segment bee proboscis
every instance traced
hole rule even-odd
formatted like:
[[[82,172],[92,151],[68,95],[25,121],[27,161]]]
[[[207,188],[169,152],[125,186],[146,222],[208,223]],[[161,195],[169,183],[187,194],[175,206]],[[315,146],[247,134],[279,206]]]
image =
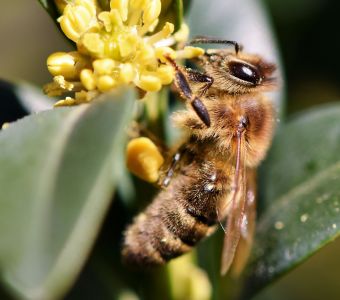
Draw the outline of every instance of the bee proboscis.
[[[226,221],[220,273],[225,274],[233,263],[233,271],[238,274],[245,264],[252,242],[255,225],[256,211],[255,199],[256,193],[255,175],[257,167],[264,158],[271,143],[275,121],[275,115],[272,102],[265,97],[264,92],[272,90],[276,87],[275,80],[272,76],[276,66],[265,61],[259,56],[244,53],[237,42],[201,37],[197,37],[192,43],[211,43],[232,44],[234,49],[210,49],[195,61],[202,71],[198,71],[178,66],[174,60],[168,57],[168,61],[175,69],[175,83],[181,97],[185,102],[187,109],[173,113],[173,122],[186,132],[187,138],[165,165],[166,172],[162,180],[163,188],[148,207],[138,215],[125,232],[122,254],[126,263],[144,266],[161,264],[188,251],[202,239],[214,231],[217,224]]]

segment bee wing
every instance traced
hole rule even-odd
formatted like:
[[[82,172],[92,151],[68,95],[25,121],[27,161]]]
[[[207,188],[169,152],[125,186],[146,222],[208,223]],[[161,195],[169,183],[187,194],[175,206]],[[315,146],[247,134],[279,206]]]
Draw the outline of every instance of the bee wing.
[[[252,247],[256,221],[256,172],[253,168],[252,170],[247,169],[246,180],[246,200],[243,219],[242,222],[241,233],[239,242],[236,251],[231,270],[234,277],[239,276],[245,266],[250,254],[251,247]]]
[[[221,274],[225,275],[229,269],[233,261],[238,244],[240,239],[246,200],[246,176],[245,159],[246,151],[244,145],[244,139],[243,135],[240,131],[237,136],[237,147],[235,169],[231,190],[230,203],[228,206],[228,214],[226,226],[226,231],[223,248],[221,262]]]

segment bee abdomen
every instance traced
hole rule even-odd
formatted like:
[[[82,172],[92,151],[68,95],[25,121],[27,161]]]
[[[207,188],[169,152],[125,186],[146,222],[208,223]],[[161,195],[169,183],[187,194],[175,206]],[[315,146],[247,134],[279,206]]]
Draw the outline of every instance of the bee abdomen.
[[[124,261],[130,265],[146,266],[159,265],[163,264],[169,260],[183,254],[191,249],[190,245],[183,243],[181,239],[168,229],[164,220],[165,217],[160,210],[156,211],[154,202],[147,210],[136,218],[133,224],[126,229],[122,253]]]

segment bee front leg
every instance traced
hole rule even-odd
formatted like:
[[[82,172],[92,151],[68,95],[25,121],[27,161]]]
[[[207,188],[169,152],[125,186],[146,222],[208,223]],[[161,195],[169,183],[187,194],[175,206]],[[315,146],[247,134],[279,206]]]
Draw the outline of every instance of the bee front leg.
[[[213,77],[210,76],[202,73],[198,71],[190,69],[187,68],[186,71],[188,75],[190,81],[192,81],[196,83],[204,83],[204,85],[199,89],[200,91],[200,97],[204,95],[211,86],[212,85],[214,81]]]
[[[210,127],[210,117],[208,112],[207,109],[203,103],[197,96],[193,94],[192,90],[185,75],[181,69],[173,59],[168,56],[166,56],[166,57],[169,62],[174,68],[176,72],[175,77],[175,83],[179,90],[182,97],[183,98],[189,101],[194,110],[203,123],[208,127]]]

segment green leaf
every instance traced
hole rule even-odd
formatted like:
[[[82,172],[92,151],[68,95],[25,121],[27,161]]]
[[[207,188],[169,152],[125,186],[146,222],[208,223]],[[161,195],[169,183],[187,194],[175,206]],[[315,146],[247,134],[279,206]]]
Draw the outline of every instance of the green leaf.
[[[262,186],[263,212],[259,219],[253,258],[248,270],[246,294],[247,298],[269,284],[275,279],[281,276],[313,254],[340,234],[340,189],[339,185],[340,173],[340,105],[330,105],[322,108],[315,108],[297,117],[281,128],[276,137],[262,175],[263,182]]]
[[[17,119],[26,115],[30,113],[34,113],[52,108],[55,101],[43,94],[40,88],[38,88],[26,82],[18,81],[20,82],[11,83],[0,79],[0,93],[2,101],[0,106],[1,110],[0,115],[3,115],[3,122],[9,122]],[[8,115],[8,119],[6,119],[6,114]]]
[[[0,180],[0,233],[1,237],[0,252],[0,262],[1,278],[10,289],[21,297],[32,299],[53,299],[62,296],[74,281],[88,255],[109,205],[118,173],[117,166],[119,161],[123,160],[120,154],[125,144],[124,140],[126,123],[130,120],[134,96],[132,92],[126,90],[124,94],[106,94],[92,104],[69,108],[56,109],[29,116],[17,122],[11,124],[9,128],[0,132],[0,163],[1,167]]]

